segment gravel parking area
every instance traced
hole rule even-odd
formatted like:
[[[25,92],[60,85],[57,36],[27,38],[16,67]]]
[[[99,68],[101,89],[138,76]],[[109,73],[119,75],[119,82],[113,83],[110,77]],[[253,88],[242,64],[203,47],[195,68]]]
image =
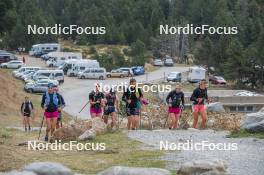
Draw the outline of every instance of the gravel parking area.
[[[212,130],[199,130],[191,129],[189,130],[177,130],[173,131],[167,130],[160,130],[150,131],[144,130],[132,131],[127,134],[131,138],[144,143],[145,145],[144,149],[159,149],[160,145],[160,141],[167,141],[170,143],[186,142],[191,140],[196,143],[204,141],[208,141],[211,143],[237,143],[238,149],[235,151],[206,150],[202,151],[193,150],[169,151],[161,158],[167,161],[167,169],[172,170],[176,170],[180,167],[181,163],[198,159],[204,160],[221,159],[227,163],[229,172],[236,175],[247,175],[251,174],[258,175],[264,175],[264,140],[252,138],[226,138],[227,132],[216,132]]]

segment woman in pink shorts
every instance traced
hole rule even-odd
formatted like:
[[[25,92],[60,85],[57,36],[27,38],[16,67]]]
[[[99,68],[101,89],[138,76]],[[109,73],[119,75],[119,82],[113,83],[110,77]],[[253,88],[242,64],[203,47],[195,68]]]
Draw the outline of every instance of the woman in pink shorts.
[[[89,94],[90,109],[90,113],[92,118],[98,117],[102,117],[102,109],[105,99],[104,100],[104,95],[101,91],[100,93],[100,86],[98,83],[96,86],[96,89]]]
[[[48,87],[48,91],[43,94],[42,99],[41,105],[44,110],[45,110],[44,115],[46,119],[47,126],[46,131],[45,141],[48,141],[49,139],[49,133],[51,137],[52,136],[54,131],[55,131],[57,121],[59,114],[58,110],[60,110],[59,107],[61,105],[61,101],[58,97],[58,95],[54,90],[54,86],[53,84],[49,84]]]
[[[169,129],[176,129],[178,126],[178,121],[181,115],[181,112],[184,107],[184,94],[181,89],[181,86],[178,84],[177,83],[175,90],[172,90],[168,95],[166,99],[167,104],[168,102],[169,108],[168,110],[170,122],[169,127]]]

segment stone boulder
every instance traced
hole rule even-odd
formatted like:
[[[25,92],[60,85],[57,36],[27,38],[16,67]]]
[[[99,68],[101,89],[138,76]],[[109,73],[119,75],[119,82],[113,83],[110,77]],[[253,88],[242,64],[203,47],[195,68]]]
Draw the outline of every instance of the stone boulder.
[[[243,128],[249,132],[254,133],[260,132],[264,132],[264,120],[260,121],[262,122],[258,122],[246,125],[246,126]]]
[[[214,102],[216,103],[211,103],[207,105],[207,111],[210,112],[214,112],[221,113],[225,112],[225,110],[222,103],[220,102]]]
[[[241,129],[244,129],[250,132],[260,132],[264,131],[264,112],[259,112],[255,113],[247,114],[244,118],[241,123]]]
[[[168,171],[164,169],[154,168],[150,168],[132,167],[114,166],[115,167],[111,167],[103,171],[98,173],[97,175],[169,175],[172,174]]]
[[[73,175],[73,172],[68,168],[59,163],[51,162],[35,162],[25,166],[23,170],[24,171],[32,172],[36,174],[37,175]]]
[[[101,118],[97,117],[95,118],[93,118],[92,121],[92,127],[91,129],[95,131],[96,135],[102,134],[106,132],[107,128],[107,126],[103,121]]]
[[[195,161],[187,162],[181,165],[180,169],[178,170],[177,174],[184,175],[227,175],[227,167],[224,161],[220,160],[193,160]]]
[[[88,120],[76,121],[72,121],[67,125],[63,126],[63,127],[56,130],[55,131],[52,138],[54,140],[75,140],[83,133],[87,130],[88,130],[92,128],[92,120],[90,119]]]
[[[107,125],[103,122],[101,118],[97,117],[92,119],[92,128],[87,130],[78,137],[79,140],[93,139],[96,135],[102,134],[106,132],[107,130]]]

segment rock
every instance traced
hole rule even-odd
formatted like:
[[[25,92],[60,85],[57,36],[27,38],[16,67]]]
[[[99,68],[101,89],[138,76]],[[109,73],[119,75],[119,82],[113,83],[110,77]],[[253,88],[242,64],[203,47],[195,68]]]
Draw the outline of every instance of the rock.
[[[264,120],[263,120],[260,122],[254,123],[246,125],[244,129],[248,131],[248,132],[255,133],[260,132],[264,132]]]
[[[85,131],[83,134],[78,137],[78,140],[83,140],[92,139],[96,136],[96,132],[92,129]]]
[[[52,138],[54,140],[75,140],[83,133],[87,130],[91,129],[92,127],[92,120],[90,119],[88,120],[87,120],[71,122],[67,125],[63,126],[63,127],[56,130],[55,131]]]
[[[1,173],[0,174],[1,175],[37,175],[33,172],[27,171],[20,171],[22,172],[16,171],[9,171],[11,172]]]
[[[224,161],[220,160],[213,160],[209,161],[203,160],[194,160],[196,161],[187,162],[181,165],[180,169],[178,170],[178,174],[185,175],[220,175],[227,174],[227,167]]]
[[[241,124],[240,128],[242,129],[246,129],[250,127],[252,124],[257,123],[258,123],[264,120],[264,112],[257,112],[255,113],[247,114],[242,121]]]
[[[107,130],[107,125],[103,122],[101,118],[100,118],[97,117],[92,119],[92,128],[88,130],[87,130],[78,137],[79,140],[93,139],[96,135],[102,134],[106,132]]]
[[[95,118],[93,118],[92,121],[92,127],[93,131],[97,134],[96,135],[105,133],[107,129],[107,125],[105,124],[101,118],[97,117]]]
[[[216,103],[211,103],[207,105],[207,111],[210,112],[216,112],[221,113],[225,112],[225,110],[222,103],[220,102],[214,102]]]
[[[103,171],[98,173],[97,175],[169,175],[172,174],[168,171],[164,169],[154,168],[150,168],[132,167],[114,166],[115,167],[111,167]]]
[[[53,162],[35,162],[25,166],[23,170],[24,171],[34,172],[35,174],[40,175],[73,175],[72,171],[68,168],[64,166],[61,164]]]

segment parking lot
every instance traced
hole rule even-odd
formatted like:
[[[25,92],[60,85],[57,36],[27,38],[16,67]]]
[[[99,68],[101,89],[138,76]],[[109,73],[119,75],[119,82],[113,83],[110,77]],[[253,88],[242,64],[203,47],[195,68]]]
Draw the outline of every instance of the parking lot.
[[[110,86],[119,84],[124,83],[129,81],[129,77],[123,78],[108,78],[105,80],[99,80],[89,79],[81,80],[83,79],[78,79],[75,77],[69,77],[65,76],[65,81],[60,87],[60,92],[64,97],[66,102],[66,106],[64,109],[65,111],[74,116],[77,116],[81,118],[89,118],[90,116],[89,109],[89,105],[79,114],[80,109],[87,103],[89,94],[94,88],[96,83],[101,83],[104,85],[106,84]],[[174,71],[183,72],[187,71],[190,67],[162,67],[157,70],[149,73],[147,73],[144,75],[136,76],[135,79],[139,82],[149,82],[162,79],[171,72]],[[45,62],[41,61],[41,59],[33,57],[26,55],[26,65],[29,66],[39,66],[46,67],[46,66]],[[21,59],[23,57],[20,55],[17,56]]]

